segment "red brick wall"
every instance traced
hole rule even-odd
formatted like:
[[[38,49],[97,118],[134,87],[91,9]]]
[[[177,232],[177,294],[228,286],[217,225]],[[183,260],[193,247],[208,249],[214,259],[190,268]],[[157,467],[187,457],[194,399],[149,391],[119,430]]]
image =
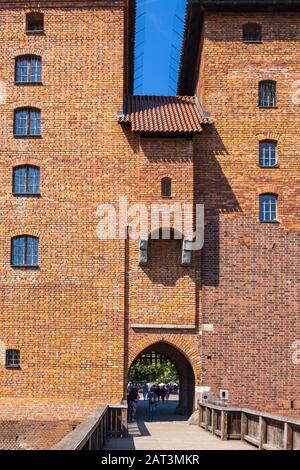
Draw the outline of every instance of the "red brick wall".
[[[203,251],[201,304],[203,323],[214,324],[214,332],[202,332],[203,384],[211,387],[214,395],[218,397],[220,389],[229,389],[229,404],[290,413],[290,400],[295,400],[296,415],[300,410],[300,381],[299,366],[292,364],[292,343],[300,338],[299,303],[299,187],[300,179],[299,108],[292,99],[294,81],[299,80],[299,15],[276,14],[245,15],[239,14],[208,13],[204,25],[202,60],[198,91],[206,110],[212,113],[215,124],[195,141],[196,177],[197,200],[205,204],[206,216],[206,239]],[[258,195],[265,192],[278,193],[278,206],[280,225],[265,225],[258,222]],[[278,139],[278,152],[279,168],[273,169],[258,168],[258,142],[265,138]],[[258,109],[258,82],[265,79],[277,80],[278,109]],[[243,44],[242,39],[242,25],[248,21],[262,23],[263,44]]]
[[[0,268],[1,349],[0,390],[4,403],[15,397],[15,408],[9,414],[9,420],[17,416],[27,402],[30,407],[30,419],[48,419],[55,411],[66,419],[85,415],[90,408],[100,403],[117,402],[122,400],[129,356],[133,359],[147,346],[165,338],[190,358],[199,383],[200,377],[200,358],[196,333],[198,322],[195,306],[195,268],[181,268],[180,263],[180,247],[178,242],[153,242],[149,248],[149,267],[138,267],[138,241],[129,241],[129,258],[127,266],[124,240],[100,241],[96,232],[99,217],[96,213],[100,203],[112,203],[118,208],[119,196],[127,196],[128,204],[144,203],[149,207],[153,203],[193,202],[193,145],[190,139],[141,139],[117,124],[116,113],[122,109],[124,77],[124,19],[123,2],[93,2],[94,8],[84,6],[92,3],[82,1],[82,8],[62,8],[59,2],[45,2],[45,35],[31,36],[24,33],[25,9],[10,7],[0,10],[0,27],[2,84],[7,92],[1,107],[0,132],[1,143],[0,154],[1,173]],[[10,265],[10,237],[22,234],[39,236],[39,270],[13,269]],[[25,163],[41,166],[41,198],[12,197],[12,168]],[[38,139],[17,139],[13,137],[13,109],[26,105],[40,107],[42,115],[42,137]],[[16,55],[41,54],[43,66],[43,84],[35,86],[15,86],[14,81],[14,62]],[[130,325],[137,322],[154,323],[195,324],[195,331],[175,335],[158,331],[134,332]],[[14,348],[21,350],[21,370],[7,370],[4,365],[4,350]],[[161,199],[161,179],[166,175],[173,180],[173,197],[170,201]],[[28,10],[32,4],[37,9],[36,2],[26,2]],[[49,408],[42,403],[49,401]]]
[[[124,13],[121,5],[114,7],[115,1],[103,8],[100,1],[97,8],[60,8],[54,1],[51,8],[45,10],[45,35],[28,35],[24,33],[25,10],[17,8],[0,9],[1,79],[6,89],[6,100],[1,105],[0,133],[1,197],[0,261],[1,279],[0,300],[2,316],[0,340],[3,348],[16,348],[21,350],[21,370],[6,370],[2,361],[0,369],[1,380],[0,391],[2,396],[37,398],[46,397],[50,400],[60,397],[70,400],[93,397],[96,403],[121,400],[123,393],[123,301],[123,275],[122,248],[119,242],[104,243],[99,240],[96,234],[98,219],[96,212],[99,203],[113,201],[125,190],[121,177],[117,186],[113,184],[130,158],[125,154],[130,147],[116,121],[116,111],[122,108],[123,85],[123,53]],[[12,269],[10,265],[10,241],[12,236],[24,233],[38,235],[40,240],[39,270]],[[41,169],[41,198],[12,197],[12,167],[25,163],[39,165]],[[13,109],[24,105],[40,107],[42,115],[42,137],[38,139],[17,139],[13,137]],[[43,86],[14,86],[14,58],[23,53],[41,54],[43,63]]]
[[[73,430],[78,423],[66,421],[49,422],[37,421],[0,421],[0,450],[42,450],[49,449],[59,442],[64,436]]]

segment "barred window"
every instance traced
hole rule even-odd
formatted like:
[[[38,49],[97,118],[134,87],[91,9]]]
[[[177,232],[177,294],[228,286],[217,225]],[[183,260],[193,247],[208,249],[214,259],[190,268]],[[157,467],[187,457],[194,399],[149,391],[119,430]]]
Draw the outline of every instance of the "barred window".
[[[265,80],[267,81],[263,81],[259,82],[259,106],[262,107],[266,107],[270,108],[272,107],[276,107],[277,100],[276,99],[276,82],[271,80]]]
[[[172,194],[172,183],[171,178],[167,177],[163,177],[161,181],[161,191],[162,197],[166,198],[170,198]]]
[[[262,28],[260,24],[253,23],[250,23],[243,25],[243,42],[251,43],[255,43],[263,41],[262,40]]]
[[[259,165],[262,167],[273,167],[277,165],[277,147],[276,142],[270,141],[263,141],[259,143]]]
[[[6,367],[11,368],[19,368],[20,366],[20,351],[15,349],[10,349],[6,350]]]
[[[13,237],[12,242],[11,262],[13,267],[38,267],[38,252],[39,242],[38,238],[31,236],[25,235]]]
[[[44,31],[44,17],[43,13],[37,12],[30,12],[26,14],[26,32],[31,33],[40,33]]]
[[[264,194],[259,196],[259,206],[260,222],[272,222],[277,220],[277,195],[268,194]]]
[[[33,83],[41,83],[42,79],[41,75],[42,69],[41,57],[37,56],[24,56],[16,58],[15,73],[15,79],[16,83],[20,84]]]
[[[38,167],[27,165],[16,167],[13,170],[13,194],[24,195],[32,195],[40,193],[40,170]]]
[[[14,123],[14,136],[32,137],[41,136],[41,114],[40,110],[33,108],[23,108],[21,109],[15,110]]]

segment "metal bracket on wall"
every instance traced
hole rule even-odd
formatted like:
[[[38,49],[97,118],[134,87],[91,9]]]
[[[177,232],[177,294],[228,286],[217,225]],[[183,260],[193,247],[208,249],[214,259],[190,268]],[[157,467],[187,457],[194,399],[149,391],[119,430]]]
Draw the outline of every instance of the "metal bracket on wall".
[[[148,239],[146,238],[141,238],[139,244],[139,265],[142,266],[147,264],[148,258]]]

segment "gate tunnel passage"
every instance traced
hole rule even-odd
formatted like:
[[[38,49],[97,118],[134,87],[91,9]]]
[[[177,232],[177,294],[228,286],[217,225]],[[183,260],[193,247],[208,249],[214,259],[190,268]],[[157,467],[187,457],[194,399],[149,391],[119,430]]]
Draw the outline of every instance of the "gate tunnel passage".
[[[155,352],[160,354],[169,360],[175,367],[177,371],[179,379],[179,403],[175,410],[175,414],[186,416],[190,416],[194,410],[195,379],[194,373],[191,364],[179,349],[165,342],[159,342],[149,346],[138,354],[138,355],[132,363],[129,369],[138,362],[140,358],[148,353]],[[143,381],[147,383],[147,380]]]

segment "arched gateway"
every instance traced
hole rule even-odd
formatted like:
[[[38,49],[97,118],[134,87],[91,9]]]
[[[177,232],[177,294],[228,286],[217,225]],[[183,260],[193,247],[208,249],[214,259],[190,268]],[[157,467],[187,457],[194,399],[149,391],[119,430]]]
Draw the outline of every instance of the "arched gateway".
[[[156,352],[162,355],[172,362],[177,370],[179,378],[179,403],[175,413],[182,415],[188,415],[192,414],[194,407],[195,381],[194,371],[189,361],[182,351],[181,351],[175,346],[163,341],[159,341],[148,346],[139,353],[131,363],[129,368],[143,356],[148,353],[152,352]]]

